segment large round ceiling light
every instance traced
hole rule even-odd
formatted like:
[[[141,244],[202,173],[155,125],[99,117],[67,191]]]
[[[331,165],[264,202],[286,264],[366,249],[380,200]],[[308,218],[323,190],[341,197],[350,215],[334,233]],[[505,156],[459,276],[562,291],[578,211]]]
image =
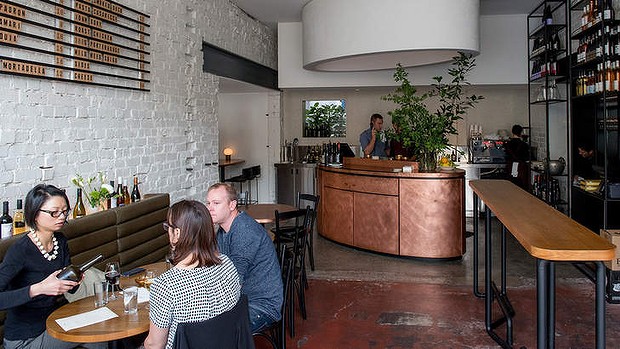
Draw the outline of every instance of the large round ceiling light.
[[[302,13],[303,37],[303,57],[305,69],[321,71],[362,71],[392,69],[399,63],[406,67],[439,63],[448,61],[459,52],[479,54],[479,0],[312,0],[304,6]]]

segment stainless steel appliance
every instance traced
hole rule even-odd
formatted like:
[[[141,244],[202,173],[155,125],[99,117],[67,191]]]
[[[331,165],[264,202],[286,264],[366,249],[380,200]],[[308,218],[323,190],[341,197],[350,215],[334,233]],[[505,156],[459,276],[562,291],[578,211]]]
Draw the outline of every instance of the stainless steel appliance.
[[[494,140],[479,138],[471,138],[469,144],[469,149],[471,162],[476,164],[491,163],[505,163],[506,157],[503,140]]]

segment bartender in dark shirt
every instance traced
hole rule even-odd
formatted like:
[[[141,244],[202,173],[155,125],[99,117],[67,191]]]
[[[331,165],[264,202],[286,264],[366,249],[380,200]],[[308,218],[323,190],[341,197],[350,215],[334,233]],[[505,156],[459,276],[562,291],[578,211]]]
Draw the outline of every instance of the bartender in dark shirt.
[[[577,147],[578,154],[575,158],[575,162],[573,166],[573,170],[574,180],[578,180],[578,176],[585,179],[596,179],[601,176],[593,169],[594,154],[594,150],[589,144],[585,143],[579,143]]]
[[[522,188],[527,190],[529,186],[529,176],[527,162],[529,159],[529,146],[522,138],[523,127],[517,124],[512,126],[512,136],[509,141],[505,143],[506,161],[507,165],[506,170],[511,181]]]

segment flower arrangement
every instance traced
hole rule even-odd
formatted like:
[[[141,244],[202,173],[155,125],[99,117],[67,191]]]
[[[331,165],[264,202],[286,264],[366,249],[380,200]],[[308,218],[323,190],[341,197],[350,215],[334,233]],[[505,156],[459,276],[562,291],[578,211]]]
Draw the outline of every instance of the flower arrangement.
[[[104,206],[108,198],[117,197],[114,193],[114,188],[106,182],[105,174],[98,172],[98,174],[92,177],[86,178],[78,174],[74,177],[71,178],[71,182],[76,186],[81,189],[90,205],[93,208]]]

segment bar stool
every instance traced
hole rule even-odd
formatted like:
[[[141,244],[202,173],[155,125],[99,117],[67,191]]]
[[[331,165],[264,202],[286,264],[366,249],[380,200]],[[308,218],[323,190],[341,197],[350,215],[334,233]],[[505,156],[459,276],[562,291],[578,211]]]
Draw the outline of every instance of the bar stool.
[[[243,196],[241,196],[241,193],[244,193],[243,188],[244,183],[252,178],[252,169],[250,167],[242,169],[242,174],[237,176],[232,177],[225,180],[226,182],[237,183],[239,184],[239,193],[238,204],[242,205],[246,205],[251,202],[248,197],[252,193],[247,193]],[[251,182],[250,184],[250,191],[251,189]]]

